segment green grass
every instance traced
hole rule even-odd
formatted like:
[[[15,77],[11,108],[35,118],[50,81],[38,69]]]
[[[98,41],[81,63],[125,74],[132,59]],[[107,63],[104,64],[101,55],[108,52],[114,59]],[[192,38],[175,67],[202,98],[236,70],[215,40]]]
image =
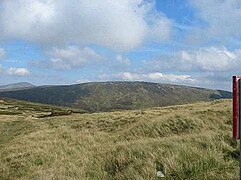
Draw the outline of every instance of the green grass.
[[[87,114],[73,113],[69,115],[61,114],[53,117],[37,118],[33,114],[40,113],[42,109],[53,109],[57,108],[38,104],[32,105],[33,109],[22,110],[16,107],[15,110],[23,113],[19,115],[0,115],[0,179],[157,179],[156,172],[160,170],[165,174],[166,179],[238,179],[239,155],[239,145],[231,138],[231,100],[220,100],[218,101],[160,108],[144,109],[140,111],[121,111]],[[0,102],[0,106],[31,107],[28,103],[16,101]],[[58,107],[57,112],[62,109]]]

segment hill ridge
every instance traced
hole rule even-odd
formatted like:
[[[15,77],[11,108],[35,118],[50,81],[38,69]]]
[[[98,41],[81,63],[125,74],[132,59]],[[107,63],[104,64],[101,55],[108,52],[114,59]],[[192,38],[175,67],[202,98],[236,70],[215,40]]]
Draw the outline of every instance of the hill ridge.
[[[0,92],[7,91],[12,91],[21,90],[29,88],[32,88],[36,86],[32,84],[27,82],[19,82],[17,83],[8,84],[4,85],[0,85]]]
[[[149,82],[145,82],[115,81],[108,82],[94,82],[70,85],[44,86],[39,86],[23,90],[4,92],[0,92],[0,97],[4,97],[41,103],[65,106],[83,109],[90,112],[103,111],[109,111],[126,109],[127,110],[172,105],[183,104],[200,101],[210,101],[216,99],[231,98],[231,92],[220,90],[212,90],[203,88],[186,86],[182,85],[164,84]]]

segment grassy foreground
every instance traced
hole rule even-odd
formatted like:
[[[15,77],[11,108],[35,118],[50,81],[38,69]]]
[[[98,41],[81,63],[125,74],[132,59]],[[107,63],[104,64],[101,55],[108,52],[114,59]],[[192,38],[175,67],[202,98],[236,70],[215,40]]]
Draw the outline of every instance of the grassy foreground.
[[[56,107],[50,107],[15,101],[0,100],[0,179],[123,179],[157,179],[156,171],[162,171],[165,175],[165,179],[238,179],[238,161],[239,151],[237,142],[231,139],[231,101],[227,100],[168,107],[147,109],[139,111],[120,111],[104,113],[84,114],[78,112],[66,114],[62,113],[52,117],[35,116],[43,109],[47,111],[54,111]]]

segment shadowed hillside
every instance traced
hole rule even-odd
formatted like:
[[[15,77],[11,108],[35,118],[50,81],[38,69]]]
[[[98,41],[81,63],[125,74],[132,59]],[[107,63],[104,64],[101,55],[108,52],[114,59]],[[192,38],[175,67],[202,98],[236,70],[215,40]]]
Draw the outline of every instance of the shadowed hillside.
[[[73,107],[83,109],[91,112],[116,110],[121,109],[139,109],[153,107],[173,105],[201,101],[208,101],[216,99],[227,98],[231,98],[231,93],[226,91],[221,91],[198,88],[183,86],[163,84],[140,82],[104,82],[102,83],[87,83],[75,85],[63,86],[55,86],[37,87],[29,89],[16,91],[2,92],[1,91],[0,96],[5,97],[42,103],[50,104]]]
[[[155,108],[131,111],[122,111],[87,114],[73,113],[50,117],[39,117],[35,115],[47,111],[67,111],[63,108],[3,99],[0,103],[0,179],[157,179],[156,173],[161,170],[167,179],[238,179],[239,155],[238,143],[231,138],[231,100],[221,100],[210,102],[160,108]]]

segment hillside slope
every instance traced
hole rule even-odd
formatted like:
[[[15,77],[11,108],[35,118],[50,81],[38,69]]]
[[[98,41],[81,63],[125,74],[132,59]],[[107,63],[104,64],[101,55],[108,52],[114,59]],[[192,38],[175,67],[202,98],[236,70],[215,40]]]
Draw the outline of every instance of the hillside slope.
[[[19,82],[21,83],[17,83],[5,85],[0,86],[0,92],[11,91],[20,90],[27,89],[35,87],[33,84],[26,82]]]
[[[73,107],[83,109],[91,112],[102,111],[107,111],[121,109],[138,109],[152,107],[164,106],[188,103],[199,101],[208,101],[223,98],[231,98],[231,92],[213,90],[198,88],[183,86],[163,84],[140,82],[104,82],[102,83],[87,83],[75,85],[63,86],[38,87],[24,90],[7,92],[0,92],[0,96],[5,97],[42,103]]]
[[[0,100],[0,136],[0,179],[123,179],[157,179],[156,172],[161,170],[167,179],[238,179],[239,169],[239,148],[237,142],[231,138],[231,100],[221,100],[217,101],[159,108],[154,108],[135,111],[122,111],[86,114],[75,113],[67,115],[55,117],[35,118],[36,111],[47,107],[39,104],[35,106],[16,101]],[[22,110],[24,106],[33,107]]]

